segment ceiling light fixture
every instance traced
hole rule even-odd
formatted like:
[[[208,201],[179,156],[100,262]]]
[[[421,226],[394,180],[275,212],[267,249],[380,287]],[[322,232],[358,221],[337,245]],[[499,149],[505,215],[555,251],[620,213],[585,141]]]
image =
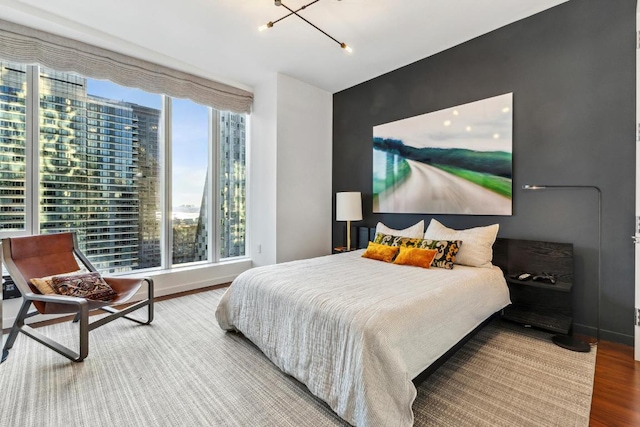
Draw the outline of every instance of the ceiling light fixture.
[[[303,6],[296,10],[293,10],[287,6],[280,0],[274,0],[275,6],[281,6],[287,9],[290,13],[274,21],[270,21],[266,24],[259,27],[258,30],[263,31],[274,26],[274,24],[292,15],[295,15],[325,35],[338,44],[341,48],[350,53],[352,52],[352,48],[345,43],[338,40],[327,33],[305,18],[298,14],[298,12],[318,2],[320,0],[315,0]]]

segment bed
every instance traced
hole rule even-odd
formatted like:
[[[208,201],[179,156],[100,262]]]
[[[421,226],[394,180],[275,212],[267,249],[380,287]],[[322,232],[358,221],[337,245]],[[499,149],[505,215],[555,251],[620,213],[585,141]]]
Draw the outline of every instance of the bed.
[[[498,267],[480,268],[457,265],[451,270],[397,265],[360,257],[363,249],[345,253],[251,269],[237,277],[222,298],[216,311],[216,318],[223,329],[242,333],[262,350],[265,355],[284,372],[304,383],[312,393],[326,402],[338,415],[351,424],[361,426],[409,426],[413,424],[412,404],[416,396],[416,388],[412,381],[486,320],[509,304],[509,294],[502,271]]]

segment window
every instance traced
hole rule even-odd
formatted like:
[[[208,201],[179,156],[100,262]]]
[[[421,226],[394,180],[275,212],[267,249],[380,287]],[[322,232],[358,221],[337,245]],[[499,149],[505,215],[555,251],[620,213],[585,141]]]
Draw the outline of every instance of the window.
[[[245,115],[218,111],[186,100],[170,99],[164,100],[163,96],[45,68],[0,62],[0,236],[76,231],[83,251],[100,271],[116,272],[210,261],[245,255]],[[171,124],[171,135],[163,135],[165,125]],[[173,107],[165,111],[163,107],[168,101]],[[221,197],[217,200],[215,188],[220,188]],[[220,153],[234,153],[229,160]],[[37,135],[28,129],[39,129]],[[28,92],[36,99],[29,101]],[[170,151],[164,148],[171,142]]]
[[[207,260],[209,255],[208,248],[208,237],[209,225],[207,219],[208,194],[209,158],[209,109],[187,100],[172,99],[172,214],[173,253],[172,260],[173,264],[177,265],[191,262]]]

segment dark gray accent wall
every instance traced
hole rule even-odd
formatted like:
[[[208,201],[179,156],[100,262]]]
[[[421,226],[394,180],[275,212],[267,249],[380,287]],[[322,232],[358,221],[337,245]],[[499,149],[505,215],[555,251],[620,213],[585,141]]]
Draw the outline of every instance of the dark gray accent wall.
[[[602,189],[603,210],[602,235],[601,338],[629,344],[633,342],[634,270],[634,246],[630,237],[634,232],[635,198],[635,0],[573,0],[334,95],[333,146],[333,191],[362,191],[364,220],[351,224],[373,226],[379,221],[395,228],[406,227],[423,218],[427,224],[433,215],[372,214],[372,126],[510,92],[514,93],[513,114],[513,216],[438,215],[434,216],[449,227],[460,228],[500,223],[500,237],[573,243],[575,252],[574,327],[577,332],[594,334],[598,323],[598,223],[597,194],[591,190],[523,191],[522,184],[595,185]],[[345,224],[333,221],[333,246],[344,244]]]

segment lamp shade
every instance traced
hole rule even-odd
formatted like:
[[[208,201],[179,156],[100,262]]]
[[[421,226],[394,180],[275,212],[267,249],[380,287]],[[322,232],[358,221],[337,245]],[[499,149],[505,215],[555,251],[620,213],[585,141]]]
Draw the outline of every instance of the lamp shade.
[[[362,209],[361,192],[340,192],[336,194],[336,221],[355,221],[362,220]]]

